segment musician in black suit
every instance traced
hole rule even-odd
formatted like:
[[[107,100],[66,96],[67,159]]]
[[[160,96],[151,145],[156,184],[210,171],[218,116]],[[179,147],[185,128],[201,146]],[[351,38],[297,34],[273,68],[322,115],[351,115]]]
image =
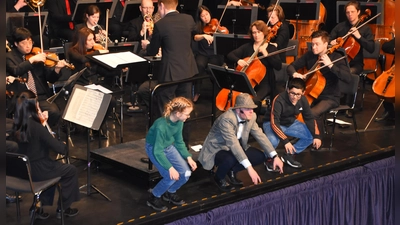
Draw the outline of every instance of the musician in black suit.
[[[74,24],[72,20],[72,15],[76,6],[77,0],[67,0],[69,4],[69,8],[71,13],[69,14],[67,10],[66,0],[52,0],[46,2],[49,14],[49,21],[48,19],[49,26],[49,30],[54,33],[55,36],[71,41],[73,40],[74,30]]]
[[[192,17],[186,14],[180,14],[176,9],[178,2],[177,0],[159,0],[158,5],[159,11],[162,18],[158,22],[154,24],[154,30],[151,43],[147,40],[142,40],[142,48],[147,50],[147,55],[156,55],[161,47],[162,51],[161,68],[161,72],[158,79],[160,84],[173,81],[177,81],[191,77],[198,73],[198,71],[191,45],[193,34],[196,30],[196,25]],[[191,99],[191,83],[183,83],[163,89],[163,90],[158,96],[158,102],[160,117],[163,110],[164,105],[177,96],[182,96]]]
[[[51,93],[47,82],[53,83],[59,79],[63,75],[69,76],[72,73],[65,68],[66,63],[64,60],[60,60],[54,67],[46,67],[43,62],[46,61],[46,54],[42,53],[32,56],[29,59],[25,60],[26,56],[31,53],[32,47],[32,40],[30,31],[25,28],[17,28],[13,34],[14,47],[11,52],[6,53],[6,71],[12,76],[26,78],[27,80],[26,85],[30,82],[29,78],[31,73],[34,83],[34,91],[37,96],[40,107],[42,111],[48,111],[49,118],[48,123],[51,127],[55,126],[61,117],[61,111],[55,103],[50,104],[45,100],[51,96]],[[19,93],[16,93],[17,96]]]

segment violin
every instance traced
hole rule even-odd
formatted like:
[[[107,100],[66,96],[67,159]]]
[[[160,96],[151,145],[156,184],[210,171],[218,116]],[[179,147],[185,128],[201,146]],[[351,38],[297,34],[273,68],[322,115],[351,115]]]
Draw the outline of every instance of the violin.
[[[212,18],[209,23],[204,26],[203,31],[206,35],[207,34],[211,35],[215,33],[229,34],[229,30],[225,27],[220,25],[217,19],[216,18]]]
[[[382,98],[386,99],[387,100],[394,101],[395,97],[395,65],[393,65],[389,70],[385,71],[375,79],[374,83],[373,81],[372,89],[374,92],[376,94]]]
[[[46,61],[43,63],[48,67],[53,67],[59,62],[58,55],[57,57],[56,53],[53,53],[49,52],[51,53],[46,53]],[[25,59],[28,60],[35,55],[39,54],[43,51],[41,49],[37,47],[33,47],[30,53],[25,56]],[[67,63],[66,62],[66,67],[67,67],[72,70],[76,69],[75,68],[75,66],[71,64]]]

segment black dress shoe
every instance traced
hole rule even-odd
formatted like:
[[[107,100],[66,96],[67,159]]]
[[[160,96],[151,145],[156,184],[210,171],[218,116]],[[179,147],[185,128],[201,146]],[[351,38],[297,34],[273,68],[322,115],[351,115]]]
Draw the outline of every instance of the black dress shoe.
[[[225,191],[230,191],[234,189],[235,188],[231,185],[224,179],[219,180],[215,175],[213,179],[218,188],[222,191],[227,192]]]
[[[386,121],[384,120],[394,119],[394,115],[393,117],[389,112],[385,111],[382,115],[383,116],[375,118],[375,121],[377,122]]]
[[[227,176],[228,178],[228,182],[233,185],[236,186],[241,187],[243,186],[243,182],[239,180],[236,178],[236,174],[232,171],[230,171]]]

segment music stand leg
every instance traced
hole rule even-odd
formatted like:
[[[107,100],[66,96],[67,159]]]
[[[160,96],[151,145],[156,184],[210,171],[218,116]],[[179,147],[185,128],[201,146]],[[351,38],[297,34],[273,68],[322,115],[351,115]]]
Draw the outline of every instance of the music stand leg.
[[[87,128],[87,184],[81,186],[79,189],[86,187],[86,193],[89,197],[91,194],[91,190],[92,188],[98,193],[108,200],[109,201],[111,201],[111,199],[97,188],[95,185],[91,184],[90,167],[91,167],[90,152],[90,128]]]

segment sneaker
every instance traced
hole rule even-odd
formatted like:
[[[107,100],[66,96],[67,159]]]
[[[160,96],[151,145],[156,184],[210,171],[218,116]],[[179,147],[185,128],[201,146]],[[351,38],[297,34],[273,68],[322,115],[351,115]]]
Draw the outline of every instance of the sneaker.
[[[69,208],[65,210],[64,211],[64,217],[73,217],[79,214],[79,210],[75,208]],[[61,219],[61,210],[59,209],[57,209],[56,213],[56,217],[57,219]]]
[[[295,161],[293,155],[287,154],[283,154],[281,157],[282,162],[283,162],[294,168],[301,168],[302,166],[299,162]]]
[[[162,199],[165,201],[172,203],[179,206],[184,204],[186,202],[180,198],[176,193],[171,193],[167,191],[167,192],[162,195]]]
[[[158,197],[159,198],[155,197],[152,193],[150,197],[146,203],[150,208],[151,206],[154,210],[161,211],[166,210],[167,208],[162,202],[160,198]]]
[[[279,173],[280,171],[279,167],[276,167],[274,171],[273,166],[273,160],[268,160],[264,162],[265,169],[270,172],[274,172]]]
[[[35,219],[37,219],[44,220],[49,218],[50,217],[49,213],[45,213],[43,210],[43,208],[39,208],[41,209],[37,209],[35,215]],[[30,217],[32,217],[32,215],[33,211],[30,211]]]

